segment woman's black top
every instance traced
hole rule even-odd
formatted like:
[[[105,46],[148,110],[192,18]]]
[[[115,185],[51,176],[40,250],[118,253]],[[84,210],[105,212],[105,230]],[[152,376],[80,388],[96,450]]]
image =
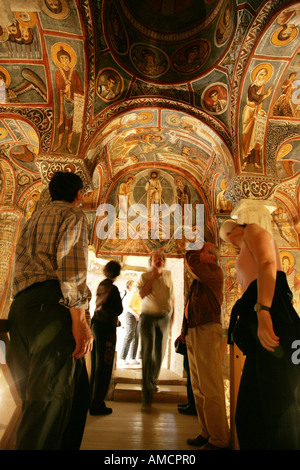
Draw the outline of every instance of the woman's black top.
[[[99,285],[97,289],[96,298],[96,307],[94,313],[94,319],[100,322],[105,324],[117,326],[118,320],[118,316],[122,313],[123,309],[122,302],[118,288],[113,283],[111,279],[105,278]]]

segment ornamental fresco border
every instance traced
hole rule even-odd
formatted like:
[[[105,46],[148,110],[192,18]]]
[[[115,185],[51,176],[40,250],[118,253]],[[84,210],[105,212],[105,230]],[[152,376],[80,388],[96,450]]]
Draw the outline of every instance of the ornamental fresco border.
[[[229,183],[226,192],[226,197],[235,207],[241,199],[263,200],[270,199],[273,194],[281,183],[281,180],[274,178],[270,178],[262,176],[252,175],[236,175]]]
[[[28,120],[35,126],[38,131],[40,142],[40,151],[43,153],[48,153],[51,146],[52,133],[53,121],[53,108],[24,108],[8,106],[0,106],[0,115],[10,115],[10,117],[16,116],[20,116]]]
[[[93,189],[93,185],[91,177],[86,166],[85,162],[81,159],[75,160],[71,157],[58,157],[40,156],[37,160],[37,165],[39,166],[42,180],[43,184],[48,184],[52,177],[54,172],[59,171],[68,171],[73,172],[79,175],[83,181],[84,185],[84,190],[85,192],[89,191]]]

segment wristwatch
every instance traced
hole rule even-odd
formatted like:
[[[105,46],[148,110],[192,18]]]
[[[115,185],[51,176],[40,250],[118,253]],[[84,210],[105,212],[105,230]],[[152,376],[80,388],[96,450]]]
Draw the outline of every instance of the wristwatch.
[[[254,307],[254,310],[257,312],[261,310],[265,310],[270,312],[270,307],[268,307],[259,303],[256,303]]]

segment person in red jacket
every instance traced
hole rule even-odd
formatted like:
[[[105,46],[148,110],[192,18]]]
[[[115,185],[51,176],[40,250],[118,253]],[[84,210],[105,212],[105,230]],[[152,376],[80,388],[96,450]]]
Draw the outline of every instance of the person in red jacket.
[[[205,242],[201,250],[186,252],[186,260],[188,269],[193,279],[185,310],[182,333],[182,339],[186,344],[190,369],[191,380],[200,427],[200,434],[196,437],[187,440],[188,444],[198,447],[203,450],[227,449],[229,441],[228,424],[226,414],[224,384],[223,380],[221,358],[222,335],[221,314],[221,306],[223,299],[223,274],[221,269],[218,265],[219,252],[213,244]]]

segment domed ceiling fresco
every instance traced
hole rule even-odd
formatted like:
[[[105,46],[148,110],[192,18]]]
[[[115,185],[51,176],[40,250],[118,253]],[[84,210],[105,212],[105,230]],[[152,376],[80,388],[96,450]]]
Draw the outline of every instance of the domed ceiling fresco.
[[[98,238],[102,221],[99,207],[108,204],[116,209],[115,225],[121,230],[119,195],[123,196],[127,209],[137,204],[147,205],[149,180],[154,179],[160,186],[160,204],[187,203],[204,206],[205,238],[218,244],[218,229],[220,224],[242,200],[273,201],[272,226],[284,258],[295,295],[299,297],[299,195],[300,45],[299,40],[300,2],[277,0],[138,0],[29,0],[25,2],[0,0],[0,176],[1,180],[0,207],[3,247],[0,275],[3,292],[6,287],[14,235],[38,205],[47,203],[46,186],[55,170],[74,171],[83,176],[86,192],[83,208],[89,220],[90,242],[98,256],[145,255],[157,248],[174,257],[182,257],[187,246],[174,237],[165,239],[137,236],[116,239]],[[227,274],[234,255],[227,246],[221,246],[223,267]],[[127,219],[127,230],[132,230],[132,219]]]

